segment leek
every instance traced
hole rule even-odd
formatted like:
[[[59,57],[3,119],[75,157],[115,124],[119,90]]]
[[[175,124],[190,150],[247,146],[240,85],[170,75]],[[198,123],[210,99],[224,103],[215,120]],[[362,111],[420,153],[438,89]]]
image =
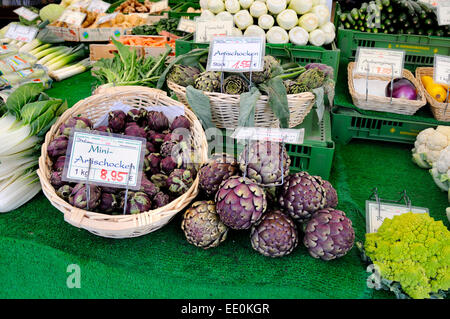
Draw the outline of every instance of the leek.
[[[48,48],[52,46],[51,44],[44,44],[28,52],[31,53],[29,54],[35,55],[41,51]]]
[[[74,61],[78,60],[85,57],[85,53],[84,46],[81,46],[76,49],[70,53],[67,53],[63,55],[54,62],[53,62],[46,64],[46,66],[49,72],[54,71],[63,67],[69,64]]]
[[[89,58],[87,58],[75,64],[65,67],[62,68],[52,72],[50,72],[50,76],[57,81],[61,81],[65,79],[80,73],[85,72],[89,67],[90,69],[90,62]]]
[[[55,47],[51,47],[47,49],[41,51],[36,54],[35,57],[38,59],[40,59],[46,56],[47,55],[52,53],[56,51],[61,51],[67,48],[68,47],[62,46],[59,46]]]
[[[54,59],[58,58],[69,52],[70,52],[70,48],[63,48],[63,49],[52,52],[38,60],[37,64],[40,64],[45,65]]]
[[[19,51],[20,52],[28,52],[42,45],[43,43],[42,41],[36,38],[35,39],[21,47]]]

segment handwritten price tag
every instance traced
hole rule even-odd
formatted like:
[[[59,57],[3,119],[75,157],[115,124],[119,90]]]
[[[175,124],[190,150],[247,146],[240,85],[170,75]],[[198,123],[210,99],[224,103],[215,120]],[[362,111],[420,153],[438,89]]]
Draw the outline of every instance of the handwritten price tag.
[[[142,175],[142,169],[145,146],[145,139],[129,137],[125,138],[121,135],[115,134],[110,135],[90,131],[74,130],[72,135],[69,140],[67,156],[63,173],[63,180],[82,182],[86,181],[89,171],[89,182],[94,184],[120,188],[125,188],[128,182],[129,189],[139,189]]]
[[[401,77],[403,72],[404,60],[405,52],[400,50],[379,49],[358,47],[356,59],[356,64],[355,73],[368,75],[378,76]]]
[[[241,72],[258,71],[262,71],[264,66],[263,61],[265,53],[265,39],[261,37],[216,37],[211,41],[209,53],[207,68],[208,71],[218,71]]]
[[[69,10],[65,10],[59,18],[58,21],[64,22],[70,25],[79,26],[82,24],[86,17],[86,14],[81,12]]]
[[[196,17],[195,20],[196,25],[195,30],[195,34],[194,36],[195,42],[205,43],[211,41],[213,37],[224,36],[228,36],[232,34],[232,30],[234,25],[233,19],[225,19],[219,20],[213,19],[209,19],[198,17]]]
[[[14,12],[18,15],[29,21],[33,21],[40,15],[24,7],[20,7],[20,8],[14,10],[13,12]]]
[[[450,86],[450,56],[436,55],[435,54],[434,63],[434,80],[436,83],[443,84],[449,84]]]
[[[437,3],[437,11],[438,25],[450,25],[450,1],[442,0]]]
[[[92,0],[92,1],[87,8],[87,11],[99,13],[103,13],[107,11],[111,4],[108,3],[100,0]]]
[[[168,8],[169,7],[168,0],[164,0],[164,1],[155,2],[151,4],[151,5],[149,13],[153,13],[160,12]]]
[[[12,39],[19,41],[26,42],[30,42],[36,37],[38,30],[36,27],[31,27],[18,24],[13,23],[15,24],[10,24],[6,33],[4,37]]]
[[[237,127],[231,137],[238,140],[252,140],[263,141],[282,142],[292,144],[303,144],[304,140],[305,132],[305,128],[299,129],[286,129],[272,128],[250,127]]]
[[[177,30],[182,31],[189,33],[194,33],[196,29],[196,25],[195,21],[188,19],[184,18],[180,18],[179,24],[178,25]]]

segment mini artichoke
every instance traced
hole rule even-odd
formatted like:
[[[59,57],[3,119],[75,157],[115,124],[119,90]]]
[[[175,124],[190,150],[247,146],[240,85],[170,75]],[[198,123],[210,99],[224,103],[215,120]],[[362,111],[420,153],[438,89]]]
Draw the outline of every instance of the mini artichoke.
[[[167,180],[167,185],[169,192],[176,196],[179,196],[187,192],[194,182],[194,178],[190,170],[184,169],[176,169],[171,172]]]
[[[130,125],[125,128],[124,135],[129,136],[146,138],[147,137],[147,133],[145,129],[135,124],[136,125]]]
[[[194,86],[194,77],[202,72],[198,69],[198,68],[190,66],[180,65],[174,65],[170,71],[167,76],[167,80],[175,83],[181,86],[186,87],[190,85]]]
[[[151,153],[144,158],[144,170],[147,174],[151,174],[152,175],[160,173],[160,165],[162,158],[160,154],[158,153]]]
[[[126,122],[131,123],[135,123],[142,127],[146,125],[147,123],[147,110],[143,108],[132,108],[127,112],[126,117]]]
[[[117,111],[113,111],[109,112],[108,119],[108,127],[110,127],[114,133],[121,133],[125,129],[126,121],[126,113],[120,110],[115,110]]]
[[[53,171],[50,176],[50,182],[52,186],[56,189],[57,189],[67,183],[63,181],[62,180],[62,171]]]
[[[165,137],[165,134],[156,132],[157,131],[151,130],[147,132],[147,138],[155,147],[159,148],[164,141]]]
[[[89,185],[90,194],[89,203],[89,208],[87,206],[87,196],[86,187],[84,183],[79,183],[73,188],[72,192],[69,196],[69,202],[71,205],[81,209],[90,209],[88,211],[93,211],[97,208],[100,203],[101,197],[101,192],[100,188],[94,185]]]
[[[267,207],[267,202],[264,190],[251,179],[238,176],[233,176],[222,182],[215,196],[216,205],[216,209],[222,221],[229,227],[236,230],[249,228],[260,219]]]
[[[266,81],[271,78],[272,74],[272,70],[276,67],[280,66],[280,64],[278,60],[272,56],[268,55],[264,56],[264,67],[263,71],[253,72],[252,72],[251,76],[251,80],[250,78],[250,72],[244,73],[246,77],[246,78],[250,80],[252,81],[251,82],[256,84],[260,84]]]
[[[170,203],[170,196],[162,192],[159,192],[154,196],[153,201],[153,209],[156,209],[164,206]]]
[[[325,73],[322,71],[316,68],[312,68],[308,70],[307,70],[300,75],[297,79],[296,82],[303,84],[312,90],[322,86],[324,82],[325,78]]]
[[[326,203],[325,207],[329,207],[336,208],[338,204],[338,196],[336,191],[329,181],[324,180],[319,176],[314,176],[319,182],[325,190],[326,192]]]
[[[161,188],[165,188],[169,185],[167,183],[168,177],[167,175],[160,173],[152,175],[151,176],[150,178],[151,182],[152,182],[161,189]]]
[[[164,158],[163,158],[160,163],[160,168],[162,173],[168,174],[172,173],[176,168],[180,168],[180,167],[174,159],[173,157],[169,156]]]
[[[65,163],[66,157],[67,156],[63,155],[57,158],[52,167],[53,171],[63,171]]]
[[[61,135],[57,137],[51,142],[50,142],[47,148],[47,152],[49,157],[53,159],[59,158],[58,157],[66,154],[69,139],[65,135]]]
[[[183,135],[172,132],[165,135],[163,142],[173,141],[174,142],[179,142],[183,140]]]
[[[58,189],[56,192],[56,193],[58,196],[66,201],[68,201],[69,197],[72,192],[73,188],[70,185],[66,184],[58,188]]]
[[[326,204],[326,191],[317,180],[306,172],[299,172],[288,176],[280,191],[279,204],[291,217],[300,222],[305,222],[309,220],[314,212],[324,208]]]
[[[305,92],[309,92],[310,90],[305,84],[299,83],[292,80],[285,80],[284,82],[284,86],[285,84],[287,94],[297,94]]]
[[[169,121],[167,117],[165,116],[163,112],[153,111],[149,111],[147,114],[147,121],[149,129],[157,132],[161,132],[169,128]]]
[[[236,160],[233,156],[226,154],[215,154],[211,159],[200,168],[199,173],[199,185],[200,189],[204,191],[208,197],[214,197],[219,187],[222,182],[230,177],[238,174],[238,165]]]
[[[63,124],[59,127],[59,130],[61,134],[69,137],[73,128],[78,129],[83,129],[88,130],[92,129],[92,123],[88,118],[80,117],[71,117]]]
[[[104,192],[101,195],[100,203],[97,209],[100,213],[111,213],[118,210],[120,206],[120,203],[116,195],[114,194]]]
[[[141,183],[140,192],[144,192],[146,194],[151,198],[153,198],[160,190],[158,186],[157,186],[149,180],[147,178],[145,175],[142,175]]]
[[[150,142],[146,142],[145,155],[146,156],[147,156],[152,153],[157,153],[157,149],[155,145]]]
[[[291,161],[285,147],[280,143],[265,141],[256,141],[246,145],[240,156],[239,161],[241,171],[246,173],[246,176],[254,180],[261,185],[281,184],[283,175],[284,177],[284,181],[289,174],[289,169]]]
[[[113,133],[112,129],[107,126],[100,126],[94,129],[97,131],[107,133]]]
[[[216,247],[227,238],[228,229],[220,219],[216,212],[214,201],[197,201],[184,213],[181,227],[189,243],[201,248],[206,249]]]
[[[352,227],[352,223],[350,219],[346,217],[345,212],[331,208],[326,208],[316,212],[306,225],[304,232],[305,234],[303,240],[304,245],[307,247],[310,255],[315,258],[319,258],[323,260],[330,260],[344,256],[353,246],[355,237],[354,229]]]
[[[240,76],[238,75],[230,75],[224,79],[222,86],[222,92],[226,94],[239,95],[249,90],[249,85],[247,81]]]
[[[173,131],[177,129],[178,128],[183,128],[189,130],[190,130],[191,124],[189,120],[186,116],[182,115],[175,117],[170,126],[170,130]]]
[[[164,157],[172,156],[172,151],[174,147],[177,143],[178,142],[172,141],[166,141],[162,143],[160,149],[160,154]]]
[[[195,83],[194,87],[199,90],[206,92],[218,92],[220,89],[220,73],[211,71],[207,71],[200,74],[195,77]]]
[[[297,245],[298,243],[298,237],[297,228],[292,219],[278,210],[274,210],[263,215],[260,221],[256,224],[252,226],[250,238],[253,249],[266,256],[271,257],[281,257],[290,254]]]
[[[148,211],[151,209],[152,204],[150,199],[148,195],[143,192],[128,192],[127,205],[125,210],[127,214],[137,214]],[[124,196],[123,194],[122,199],[121,207],[124,207],[125,195]]]

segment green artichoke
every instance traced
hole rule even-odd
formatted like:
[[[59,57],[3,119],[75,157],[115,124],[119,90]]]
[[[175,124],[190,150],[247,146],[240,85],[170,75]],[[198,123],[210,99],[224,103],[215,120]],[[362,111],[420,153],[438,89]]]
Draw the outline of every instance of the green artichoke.
[[[305,84],[299,83],[292,80],[286,80],[285,79],[284,84],[286,88],[287,94],[297,94],[305,92],[309,92],[310,90]]]
[[[198,68],[189,66],[181,65],[174,65],[171,70],[167,76],[167,80],[175,83],[181,86],[186,87],[190,85],[194,86],[194,80],[195,76],[201,73],[201,72]]]
[[[308,70],[304,72],[297,78],[296,82],[303,84],[310,89],[315,89],[322,86],[325,80],[325,73],[317,68],[313,68]]]
[[[218,92],[220,89],[220,72],[207,71],[196,75],[194,83],[194,87],[199,90],[207,92]]]
[[[240,76],[238,75],[232,75],[230,76],[229,76],[224,79],[222,87],[223,93],[228,94],[238,95],[242,93],[247,92],[249,88],[247,81]]]
[[[278,60],[272,56],[268,55],[264,56],[264,67],[263,71],[253,72],[252,72],[251,76],[251,80],[250,77],[250,73],[248,72],[244,73],[247,79],[248,79],[252,81],[251,82],[256,84],[260,84],[266,81],[271,78],[272,74],[272,70],[276,67],[280,66],[280,64]]]
[[[298,236],[297,229],[292,219],[278,210],[274,210],[263,215],[260,221],[252,227],[250,238],[253,249],[266,256],[271,257],[281,257],[290,254],[297,245],[298,243]]]
[[[184,213],[181,227],[185,235],[188,242],[198,247],[205,249],[215,247],[225,240],[227,236],[228,229],[220,219],[216,211],[216,207],[214,201],[197,201]]]

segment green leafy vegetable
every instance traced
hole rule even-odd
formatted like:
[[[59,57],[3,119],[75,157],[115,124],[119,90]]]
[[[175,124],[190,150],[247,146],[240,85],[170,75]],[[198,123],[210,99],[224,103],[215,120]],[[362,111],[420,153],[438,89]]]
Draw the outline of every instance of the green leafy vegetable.
[[[252,87],[249,92],[246,92],[240,95],[240,111],[239,115],[238,126],[249,127],[254,127],[254,121],[256,104],[261,95],[261,93],[256,87]]]
[[[19,87],[10,94],[6,102],[6,107],[9,112],[13,114],[18,118],[20,118],[20,111],[24,105],[35,100],[44,89],[44,85],[41,83],[29,83]]]
[[[186,87],[186,93],[188,102],[194,112],[202,124],[203,128],[206,129],[215,127],[212,121],[211,108],[209,99],[202,91],[198,90],[191,86]]]
[[[271,79],[264,83],[259,86],[262,91],[266,92],[269,97],[268,103],[276,117],[279,119],[281,128],[289,128],[290,113],[288,103],[287,95],[285,86],[281,77],[278,76]]]

